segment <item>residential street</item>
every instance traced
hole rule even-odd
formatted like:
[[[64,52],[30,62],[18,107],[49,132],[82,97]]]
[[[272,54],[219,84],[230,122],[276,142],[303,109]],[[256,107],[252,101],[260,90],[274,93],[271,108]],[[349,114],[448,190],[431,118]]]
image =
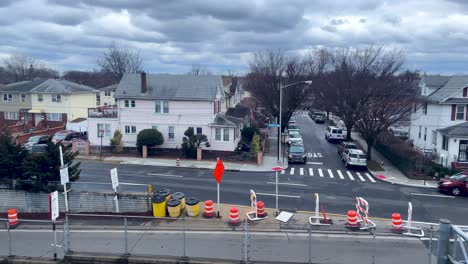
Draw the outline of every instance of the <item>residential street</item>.
[[[468,209],[465,205],[468,200],[466,197],[455,197],[442,194],[435,189],[412,187],[388,184],[375,179],[365,171],[346,169],[337,154],[337,145],[329,143],[324,139],[325,124],[316,124],[305,114],[298,114],[295,118],[300,126],[304,141],[305,148],[311,157],[307,165],[297,164],[290,164],[288,169],[279,175],[279,207],[289,210],[313,210],[315,205],[313,199],[314,192],[320,193],[320,201],[326,212],[332,213],[345,214],[348,210],[355,209],[355,197],[360,196],[366,199],[369,203],[371,217],[389,218],[393,212],[400,212],[406,219],[408,202],[413,202],[413,221],[437,222],[441,218],[447,218],[456,224],[466,224],[466,216]],[[153,189],[168,188],[172,191],[182,191],[188,196],[196,197],[202,200],[211,199],[216,201],[216,184],[211,170],[182,168],[116,164],[82,161],[82,170],[81,177],[78,183],[73,183],[73,189],[88,189],[111,190],[109,169],[117,167],[121,183],[144,184],[153,184]],[[265,201],[267,207],[274,207],[275,181],[274,173],[250,172],[238,172],[226,171],[221,186],[221,203],[249,205],[249,189],[255,190],[261,200]],[[131,186],[123,184],[120,191],[147,191],[146,186]]]

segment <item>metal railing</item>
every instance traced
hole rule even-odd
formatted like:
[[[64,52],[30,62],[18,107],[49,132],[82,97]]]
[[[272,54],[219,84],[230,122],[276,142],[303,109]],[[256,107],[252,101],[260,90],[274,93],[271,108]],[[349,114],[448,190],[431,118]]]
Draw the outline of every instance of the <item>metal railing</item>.
[[[452,250],[451,254],[447,255],[447,257],[450,262],[455,264],[468,263],[468,255],[466,249],[466,245],[468,242],[468,235],[465,231],[460,228],[456,226],[453,225],[451,226],[452,234],[454,237],[454,241],[452,246]],[[461,251],[460,253],[457,251]]]
[[[468,263],[468,256],[466,248],[468,241],[468,236],[466,227],[452,225],[450,221],[445,219],[440,219],[439,232],[438,246],[437,259],[437,264],[444,264],[448,263],[455,264],[464,264]]]

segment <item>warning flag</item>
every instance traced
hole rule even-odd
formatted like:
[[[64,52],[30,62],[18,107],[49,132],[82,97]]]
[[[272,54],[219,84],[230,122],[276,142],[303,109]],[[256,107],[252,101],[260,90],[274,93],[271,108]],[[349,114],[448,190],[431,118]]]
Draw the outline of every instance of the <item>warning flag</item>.
[[[221,159],[219,158],[218,158],[215,169],[213,174],[218,184],[220,184],[223,176],[224,170],[224,165]]]

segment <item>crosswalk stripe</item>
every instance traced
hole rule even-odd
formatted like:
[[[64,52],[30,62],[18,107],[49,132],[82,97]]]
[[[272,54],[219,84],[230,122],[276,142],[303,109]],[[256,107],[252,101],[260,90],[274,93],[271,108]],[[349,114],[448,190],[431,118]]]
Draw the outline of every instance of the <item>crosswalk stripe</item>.
[[[324,177],[322,170],[323,169],[318,169],[319,175],[320,177]]]
[[[343,179],[344,179],[344,177],[339,169],[338,171],[337,169],[337,172],[340,178]]]
[[[365,173],[365,174],[369,179],[371,182],[375,183],[376,182],[373,178],[369,173]]]
[[[290,175],[293,175],[294,173],[295,168],[291,168],[290,173]]]
[[[311,168],[309,168],[309,175],[312,176],[313,176],[313,169]]]
[[[328,173],[330,177],[330,178],[334,178],[334,176],[331,170],[332,169],[327,169]]]
[[[361,181],[365,182],[365,180],[358,171],[357,173],[356,171],[356,175],[360,178]]]
[[[347,173],[349,177],[351,180],[355,180],[350,171],[347,171]]]
[[[281,174],[285,174],[285,170],[283,170],[282,169]]]
[[[300,168],[300,175],[304,175],[304,169],[302,168]]]

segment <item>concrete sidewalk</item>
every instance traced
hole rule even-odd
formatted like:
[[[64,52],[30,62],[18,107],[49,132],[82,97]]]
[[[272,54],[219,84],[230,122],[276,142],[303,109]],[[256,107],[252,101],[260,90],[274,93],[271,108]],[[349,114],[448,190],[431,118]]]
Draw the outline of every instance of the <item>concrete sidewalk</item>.
[[[145,165],[165,167],[180,167],[187,168],[210,169],[214,169],[217,161],[198,161],[194,159],[180,159],[179,166],[177,166],[176,159],[162,158],[156,158],[152,157],[146,158],[136,157],[114,156],[102,157],[101,161],[98,155],[91,155],[87,156],[83,155],[79,155],[77,159],[99,161],[109,163],[140,165]],[[277,166],[277,130],[275,128],[269,130],[270,135],[267,152],[264,153],[263,164],[259,165],[252,163],[223,161],[226,170],[232,171],[253,172],[270,172],[273,167]],[[286,163],[283,167],[287,168],[287,160]]]

